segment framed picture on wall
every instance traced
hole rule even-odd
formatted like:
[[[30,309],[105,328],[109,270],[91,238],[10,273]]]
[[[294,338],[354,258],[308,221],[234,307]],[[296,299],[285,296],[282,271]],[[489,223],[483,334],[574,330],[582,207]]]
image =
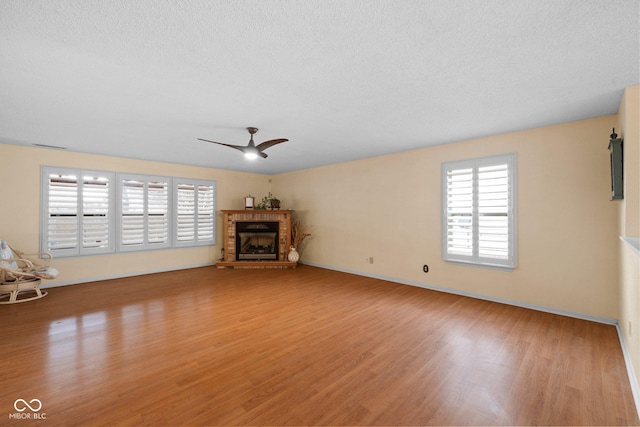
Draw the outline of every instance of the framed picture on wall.
[[[610,136],[609,148],[610,154],[611,176],[611,200],[618,200],[623,199],[623,143],[622,139],[618,138],[614,127],[613,132]]]

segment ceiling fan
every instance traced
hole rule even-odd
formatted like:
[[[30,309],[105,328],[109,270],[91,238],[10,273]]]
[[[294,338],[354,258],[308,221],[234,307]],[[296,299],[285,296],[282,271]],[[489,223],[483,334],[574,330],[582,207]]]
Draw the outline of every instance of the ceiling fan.
[[[253,135],[258,132],[258,128],[252,127],[246,127],[251,136],[250,140],[247,146],[241,146],[229,144],[198,138],[198,140],[209,142],[225,146],[239,150],[243,152],[246,158],[250,159],[254,159],[260,156],[267,159],[268,155],[263,151],[277,144],[288,141],[288,139],[275,139],[263,142],[256,146],[253,139]]]

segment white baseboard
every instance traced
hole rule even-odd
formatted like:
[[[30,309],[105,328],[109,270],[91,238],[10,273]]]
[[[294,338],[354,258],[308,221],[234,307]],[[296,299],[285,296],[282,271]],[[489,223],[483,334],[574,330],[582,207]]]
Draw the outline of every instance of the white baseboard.
[[[562,310],[554,308],[511,300],[474,293],[417,282],[356,271],[332,267],[314,263],[305,262],[303,264],[322,268],[382,280],[413,286],[463,296],[505,304],[535,310],[555,314],[612,325],[618,325],[618,320],[609,318]]]
[[[616,327],[618,334],[626,367],[634,400],[639,418],[640,416],[640,389],[630,355],[626,342],[623,331],[618,321]]]
[[[91,277],[80,280],[57,282],[49,284],[42,282],[41,289],[58,287],[92,282],[115,279],[145,275],[150,274],[189,269],[215,265],[215,261],[210,263],[196,264],[192,265],[169,268],[156,269],[123,274],[118,274],[106,276]]]

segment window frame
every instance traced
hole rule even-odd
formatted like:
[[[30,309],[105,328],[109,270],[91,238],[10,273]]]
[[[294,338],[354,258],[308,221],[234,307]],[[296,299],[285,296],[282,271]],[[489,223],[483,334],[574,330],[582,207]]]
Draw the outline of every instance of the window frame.
[[[173,240],[173,203],[172,199],[173,191],[172,177],[136,174],[120,173],[116,177],[117,193],[116,213],[117,219],[117,242],[118,252],[131,252],[171,248]],[[123,181],[125,180],[142,182],[143,186],[142,229],[142,243],[125,245],[123,237],[125,228],[124,221],[124,196]],[[150,224],[149,197],[149,189],[150,183],[162,182],[166,184],[167,197],[166,208],[167,229],[166,240],[162,242],[151,242],[149,235]]]
[[[52,253],[56,258],[150,251],[156,250],[208,246],[216,246],[217,234],[216,208],[217,204],[217,184],[216,180],[197,179],[130,173],[102,171],[80,168],[74,168],[51,166],[41,166],[40,243],[41,251]],[[51,229],[49,222],[50,215],[49,208],[51,201],[50,197],[49,178],[51,174],[62,175],[74,175],[76,180],[76,242],[74,248],[49,249],[49,240]],[[82,190],[83,184],[78,184],[84,175],[105,176],[108,180],[108,206],[107,210],[109,239],[107,248],[83,248]],[[198,239],[199,231],[196,210],[195,233],[195,240],[179,241],[177,235],[177,191],[179,184],[192,183],[196,186],[210,186],[211,194],[206,203],[207,210],[204,214],[206,219],[206,239]],[[122,244],[122,179],[133,179],[145,182],[144,203],[144,235],[143,244],[128,246]],[[148,236],[149,224],[148,188],[149,182],[167,182],[167,199],[168,237],[166,242],[156,243],[150,242]],[[196,207],[199,196],[196,194]]]
[[[517,267],[517,153],[508,154],[455,161],[443,162],[441,166],[441,252],[443,260],[450,263],[511,271]],[[506,164],[508,173],[507,216],[508,229],[507,234],[507,249],[508,253],[506,258],[493,257],[480,255],[480,240],[479,221],[482,216],[478,210],[478,194],[479,182],[478,173],[480,168],[504,165]],[[472,170],[472,198],[471,231],[472,238],[471,247],[471,255],[466,255],[459,253],[451,253],[449,243],[449,213],[450,208],[448,204],[449,196],[448,179],[449,171]]]
[[[173,206],[174,214],[174,221],[175,229],[173,234],[174,238],[173,243],[174,247],[186,247],[205,246],[215,244],[217,231],[216,210],[216,198],[217,194],[216,181],[182,178],[174,178],[174,187],[173,192],[174,202]],[[195,189],[194,196],[195,194],[194,207],[198,207],[200,198],[198,188],[201,186],[210,186],[213,198],[212,202],[213,204],[211,212],[212,224],[213,227],[211,239],[199,239],[199,209],[194,214],[194,224],[193,232],[194,238],[191,240],[183,240],[179,238],[180,228],[179,224],[180,218],[180,197],[179,193],[181,185],[193,185]]]
[[[111,172],[77,168],[63,168],[44,166],[41,171],[41,202],[40,219],[41,223],[40,244],[41,252],[50,252],[59,257],[106,254],[113,252],[115,247],[115,219],[111,208],[115,200],[115,174]],[[50,193],[49,178],[51,174],[64,175],[75,175],[76,179],[76,247],[57,249],[49,247],[50,228],[49,224],[50,214]],[[83,246],[85,217],[84,190],[85,184],[83,179],[85,175],[105,177],[108,183],[107,235],[108,243],[102,247],[87,247]]]

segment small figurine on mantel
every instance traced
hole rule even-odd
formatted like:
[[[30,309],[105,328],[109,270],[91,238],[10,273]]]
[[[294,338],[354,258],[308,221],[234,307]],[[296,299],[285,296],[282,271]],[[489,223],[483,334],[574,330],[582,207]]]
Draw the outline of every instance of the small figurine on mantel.
[[[246,195],[244,199],[245,203],[245,210],[252,209],[254,209],[254,205],[255,199],[250,193],[247,197]]]

